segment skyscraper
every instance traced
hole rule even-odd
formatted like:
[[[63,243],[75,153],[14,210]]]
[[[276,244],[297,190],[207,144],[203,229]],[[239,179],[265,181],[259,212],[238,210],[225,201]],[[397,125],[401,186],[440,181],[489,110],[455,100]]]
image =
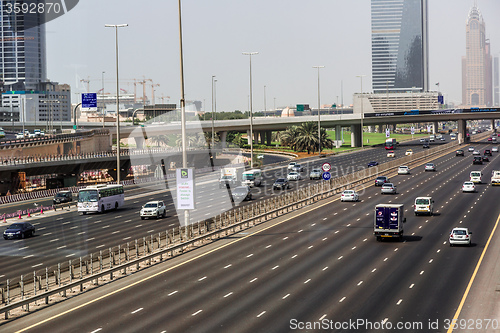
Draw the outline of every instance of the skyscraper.
[[[490,51],[490,45],[489,41],[486,37],[485,23],[479,10],[475,4],[470,10],[468,15],[466,27],[466,55],[462,59],[462,104],[476,106],[492,106],[493,87],[492,74],[492,57]]]
[[[427,92],[429,88],[428,55],[427,0],[371,0],[372,54],[372,86],[375,93],[416,91],[417,92]]]
[[[499,79],[500,79],[499,75],[500,71],[499,64],[499,57],[497,54],[494,58],[493,67],[493,87],[494,91],[493,104],[495,106],[500,106],[500,83]]]
[[[4,81],[5,90],[35,90],[40,82],[47,82],[46,73],[46,55],[45,28],[43,24],[43,14],[20,13],[16,14],[12,11],[9,13],[5,6],[6,3],[14,3],[17,1],[11,0],[0,0],[2,11],[0,11],[0,81]],[[41,0],[37,0],[33,2],[44,2]]]

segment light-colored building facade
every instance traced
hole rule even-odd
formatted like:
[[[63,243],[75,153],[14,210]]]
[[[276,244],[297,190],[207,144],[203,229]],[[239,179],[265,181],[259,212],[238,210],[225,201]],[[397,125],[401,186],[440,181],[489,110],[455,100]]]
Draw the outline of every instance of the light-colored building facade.
[[[418,110],[422,111],[427,110],[437,110],[443,107],[439,100],[443,97],[440,92],[420,92],[415,90],[414,92],[397,93],[381,94],[383,93],[363,94],[354,94],[353,99],[353,113],[385,113]]]
[[[489,40],[486,39],[486,30],[484,21],[481,13],[477,6],[473,6],[470,10],[468,15],[466,27],[466,55],[462,59],[462,104],[469,106],[493,106],[492,59]]]

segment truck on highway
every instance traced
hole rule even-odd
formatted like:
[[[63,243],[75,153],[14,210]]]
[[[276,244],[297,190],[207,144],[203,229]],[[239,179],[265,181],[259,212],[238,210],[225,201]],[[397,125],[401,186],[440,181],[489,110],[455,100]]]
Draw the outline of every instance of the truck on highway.
[[[404,230],[403,223],[406,222],[406,218],[404,216],[404,204],[379,204],[375,206],[374,219],[374,235],[379,242],[384,238],[398,238],[401,242],[403,239],[403,234]]]
[[[242,185],[244,185],[252,187],[260,186],[262,181],[262,171],[259,169],[254,169],[247,171],[242,174]]]
[[[492,171],[491,182],[491,186],[500,185],[500,171]]]
[[[243,172],[243,168],[230,167],[228,168],[224,168],[220,170],[221,172],[219,180],[219,188],[224,188],[228,186],[237,186]]]

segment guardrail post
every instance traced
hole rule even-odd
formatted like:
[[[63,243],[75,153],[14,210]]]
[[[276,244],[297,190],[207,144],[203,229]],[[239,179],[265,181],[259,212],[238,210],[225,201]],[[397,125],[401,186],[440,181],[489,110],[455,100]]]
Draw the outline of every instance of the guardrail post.
[[[99,255],[99,268],[100,268],[99,272],[102,273],[103,267],[103,261],[102,250],[100,250]]]
[[[113,273],[112,269],[114,262],[114,253],[110,247],[108,251],[109,260],[110,278],[110,280],[113,280]]]
[[[80,276],[80,281],[83,277],[83,272],[82,268],[83,270],[82,263],[82,257],[80,257],[79,260]],[[84,291],[83,290],[83,284],[80,284],[80,292]]]
[[[127,243],[127,247],[125,255],[125,261],[128,262],[129,262],[130,258],[130,246],[128,241]],[[123,274],[126,275],[127,273],[127,269],[128,265],[124,267]]]
[[[135,239],[135,259],[138,259],[139,256],[138,241],[139,240]],[[136,269],[137,270],[139,270],[139,263],[137,260]]]
[[[10,281],[11,280],[7,279],[6,284],[6,294],[7,292],[6,300],[6,304],[9,304],[10,292],[9,285]],[[5,319],[7,320],[9,315],[9,311],[5,311]]]
[[[22,274],[20,277],[20,283],[19,281],[20,288],[20,292],[21,300],[24,300],[24,296],[25,292],[24,287],[24,277]],[[26,311],[29,311],[29,304],[27,304]]]
[[[46,284],[45,291],[48,291],[49,289],[49,280],[48,269],[46,266],[46,282],[45,280]],[[45,304],[49,304],[49,298],[48,295],[45,299]]]
[[[33,287],[35,297],[36,295],[36,290],[37,292],[36,285],[37,279],[36,275],[36,271],[33,271]],[[35,302],[35,306],[37,304],[36,300]]]

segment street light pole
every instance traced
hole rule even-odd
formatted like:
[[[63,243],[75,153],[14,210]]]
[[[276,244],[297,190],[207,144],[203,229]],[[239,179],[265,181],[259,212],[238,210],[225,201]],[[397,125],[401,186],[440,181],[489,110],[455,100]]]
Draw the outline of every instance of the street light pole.
[[[360,96],[361,96],[360,100],[361,104],[361,147],[362,149],[364,145],[363,142],[363,120],[364,116],[363,107],[363,92],[362,85],[363,77],[367,75],[358,75],[355,77],[359,77],[361,82],[361,89]]]
[[[250,114],[250,135],[249,142],[250,140],[251,160],[251,167],[253,167],[253,115],[252,94],[252,70],[251,61],[252,55],[256,55],[259,53],[257,52],[244,52],[241,54],[245,55],[249,55],[249,70],[250,76],[249,74],[250,80],[250,94],[249,98]]]
[[[318,70],[318,113],[318,141],[319,147],[318,154],[320,157],[321,153],[321,132],[320,113],[320,68],[324,68],[326,66],[313,66],[313,68],[317,68]]]
[[[116,25],[106,24],[105,27],[111,27],[115,28],[115,42],[116,64],[116,119],[117,151],[117,184],[119,184],[121,179],[120,168],[120,133],[119,110],[119,78],[118,55],[118,27],[127,27],[129,24],[122,24]]]
[[[105,126],[105,115],[104,92],[104,75],[105,71],[102,71],[102,104],[102,114],[103,120],[102,118],[102,123],[103,129]]]
[[[213,150],[214,142],[214,138],[215,140],[214,133],[214,81],[215,75],[212,75],[212,134],[212,140],[211,145]]]

